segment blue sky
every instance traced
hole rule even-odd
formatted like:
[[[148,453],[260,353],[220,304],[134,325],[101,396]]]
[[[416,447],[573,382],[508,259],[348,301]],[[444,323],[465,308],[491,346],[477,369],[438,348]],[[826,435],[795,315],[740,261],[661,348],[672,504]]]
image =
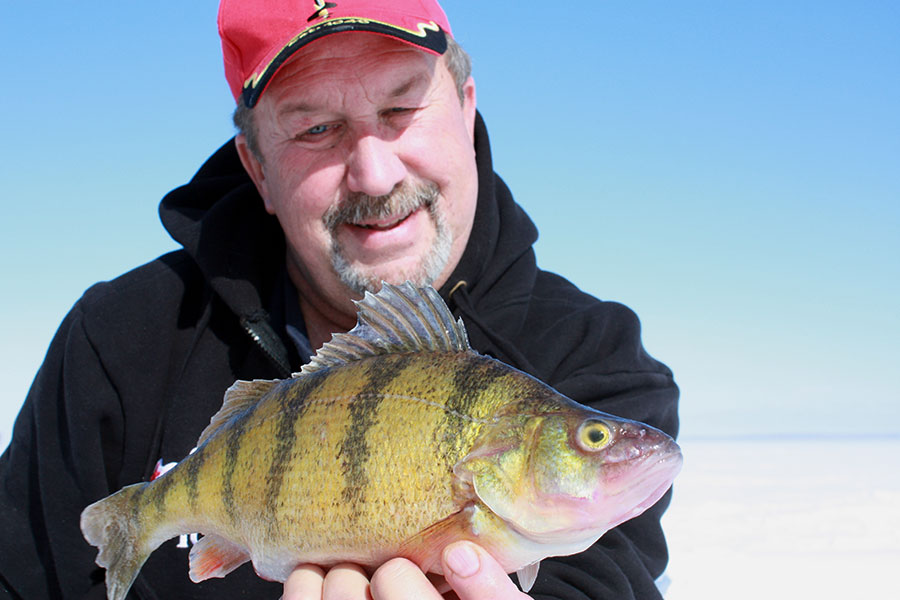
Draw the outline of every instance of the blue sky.
[[[900,434],[900,110],[900,4],[886,1],[711,2],[574,1],[559,4],[449,0],[443,2],[457,38],[473,56],[479,104],[492,137],[495,166],[539,227],[538,260],[601,298],[623,301],[641,315],[647,349],[674,369],[682,390],[684,436],[764,434]],[[0,447],[6,444],[13,418],[58,323],[85,288],[174,248],[155,212],[162,194],[186,181],[210,153],[233,134],[229,117],[234,103],[223,79],[213,0],[160,0],[151,6],[127,2],[58,3],[54,6],[0,2],[0,54],[5,65],[4,143],[0,151],[4,217],[0,223],[0,276],[4,282],[0,315]]]

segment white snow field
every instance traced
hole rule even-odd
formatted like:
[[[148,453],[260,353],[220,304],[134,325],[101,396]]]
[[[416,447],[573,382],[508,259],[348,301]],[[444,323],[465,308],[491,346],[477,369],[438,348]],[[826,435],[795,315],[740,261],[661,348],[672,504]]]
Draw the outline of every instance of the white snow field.
[[[674,500],[663,521],[669,541],[670,561],[667,573],[667,600],[805,599],[900,598],[900,438],[764,438],[727,441],[702,440],[681,442],[685,455],[685,468],[676,480]]]

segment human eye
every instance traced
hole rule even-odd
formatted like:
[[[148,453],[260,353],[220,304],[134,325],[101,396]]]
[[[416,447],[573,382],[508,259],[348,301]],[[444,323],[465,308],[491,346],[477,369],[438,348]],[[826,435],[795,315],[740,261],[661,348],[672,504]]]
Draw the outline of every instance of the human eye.
[[[390,107],[382,112],[382,119],[387,123],[395,127],[407,127],[411,122],[418,109],[417,107],[405,106],[397,106],[395,107]]]
[[[418,106],[399,106],[397,107],[393,107],[389,109],[389,115],[395,118],[404,118],[411,117],[418,113],[422,108]]]
[[[338,132],[340,128],[340,124],[329,124],[317,124],[302,131],[294,137],[297,141],[308,142],[320,142],[330,137]]]

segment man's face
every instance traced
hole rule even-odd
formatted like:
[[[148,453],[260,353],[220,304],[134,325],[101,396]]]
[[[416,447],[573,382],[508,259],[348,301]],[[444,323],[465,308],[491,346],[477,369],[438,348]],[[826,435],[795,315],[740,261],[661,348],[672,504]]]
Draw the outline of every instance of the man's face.
[[[382,281],[443,285],[461,256],[471,231],[477,195],[477,175],[473,144],[475,108],[474,81],[467,81],[462,104],[456,86],[442,59],[397,41],[374,34],[344,33],[329,35],[303,49],[277,74],[254,110],[261,162],[251,155],[239,135],[238,150],[265,203],[266,210],[278,218],[288,242],[289,271],[301,294],[347,310],[351,293],[358,296],[363,289],[377,289]]]

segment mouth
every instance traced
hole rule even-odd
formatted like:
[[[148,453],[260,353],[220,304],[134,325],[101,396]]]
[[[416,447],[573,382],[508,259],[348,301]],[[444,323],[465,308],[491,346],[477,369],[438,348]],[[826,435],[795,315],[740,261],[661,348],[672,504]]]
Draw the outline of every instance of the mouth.
[[[390,216],[378,219],[364,220],[360,222],[348,222],[347,225],[373,231],[384,231],[392,229],[405,222],[415,211],[415,209],[400,216]]]
[[[643,494],[652,499],[651,505],[668,489],[675,477],[681,470],[683,459],[681,452],[673,443],[673,448],[665,452],[633,461],[631,464],[623,463],[623,468],[614,479],[610,479],[606,494],[613,496],[630,496],[636,498]]]
[[[333,236],[342,229],[353,234],[367,238],[381,232],[390,232],[394,230],[402,230],[402,226],[414,221],[414,216],[423,212],[433,212],[439,196],[439,190],[436,184],[424,182],[420,183],[409,181],[405,181],[388,195],[374,197],[359,193],[350,194],[338,204],[330,208],[323,216],[323,225]]]
[[[418,243],[428,235],[429,225],[428,211],[423,207],[407,207],[402,210],[386,215],[368,215],[346,220],[336,228],[335,235],[347,259],[366,263],[381,262],[398,258],[412,252]]]

